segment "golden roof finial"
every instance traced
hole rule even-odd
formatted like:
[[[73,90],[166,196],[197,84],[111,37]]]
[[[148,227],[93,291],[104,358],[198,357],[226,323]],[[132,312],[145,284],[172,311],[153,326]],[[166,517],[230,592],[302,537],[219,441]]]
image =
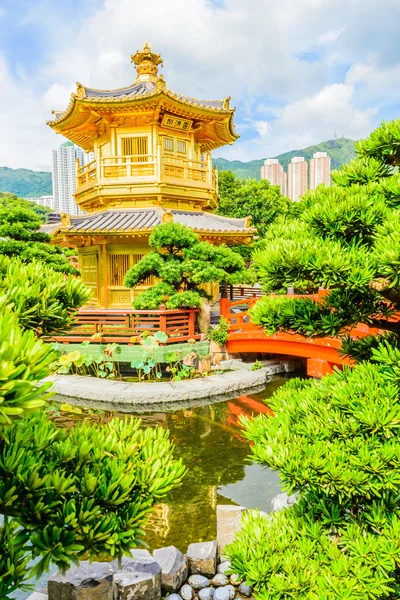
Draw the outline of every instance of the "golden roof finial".
[[[135,64],[138,75],[136,81],[151,81],[156,82],[158,78],[157,76],[158,72],[158,65],[163,64],[163,61],[160,54],[156,54],[151,51],[151,44],[146,40],[141,51],[138,50],[134,55],[131,55],[131,61]]]

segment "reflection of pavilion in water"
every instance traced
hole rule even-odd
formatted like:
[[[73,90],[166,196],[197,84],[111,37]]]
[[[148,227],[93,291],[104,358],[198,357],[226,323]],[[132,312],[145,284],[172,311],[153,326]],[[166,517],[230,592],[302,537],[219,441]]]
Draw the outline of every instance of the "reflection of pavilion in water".
[[[151,426],[158,424],[169,429],[176,446],[175,454],[180,457],[188,468],[188,473],[181,487],[173,491],[167,501],[157,506],[148,520],[146,541],[153,548],[172,544],[185,551],[189,543],[214,538],[216,533],[216,505],[226,503],[233,504],[233,501],[220,495],[218,489],[244,480],[246,459],[249,453],[248,446],[241,434],[239,419],[241,415],[250,416],[261,413],[268,415],[273,413],[262,401],[250,396],[242,396],[229,402],[190,409],[173,413],[162,413],[142,416],[143,424]]]

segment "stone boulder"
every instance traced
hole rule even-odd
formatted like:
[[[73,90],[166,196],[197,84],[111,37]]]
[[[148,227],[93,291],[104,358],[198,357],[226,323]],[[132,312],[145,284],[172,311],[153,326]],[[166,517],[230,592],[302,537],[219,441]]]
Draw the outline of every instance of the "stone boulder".
[[[196,574],[189,576],[188,584],[193,588],[193,590],[197,591],[206,587],[209,587],[210,583],[209,579],[206,577],[202,575]],[[181,589],[181,593],[182,595],[182,591]]]
[[[123,557],[120,566],[117,561],[112,562],[114,569],[114,580],[118,593],[118,600],[161,600],[161,568],[151,555],[147,550],[133,550],[130,557]]]
[[[288,508],[292,505],[297,502],[297,494],[289,495],[286,493],[281,493],[274,497],[271,501],[271,512],[276,512]]]
[[[227,545],[232,543],[237,533],[241,527],[241,522],[243,514],[248,510],[246,507],[230,505],[217,505],[217,539],[220,550],[223,550]]]
[[[49,600],[114,600],[113,568],[111,563],[103,563],[83,561],[78,567],[73,566],[63,575],[57,573],[51,576],[48,581],[48,596]]]
[[[216,540],[208,542],[196,543],[190,544],[187,551],[187,555],[190,572],[193,574],[200,574],[211,578],[215,575],[217,568],[217,560],[218,548],[217,541]]]
[[[179,590],[187,578],[188,574],[188,566],[186,558],[178,549],[173,546],[154,550],[153,555],[154,558],[161,568],[161,581],[162,591],[171,593]]]

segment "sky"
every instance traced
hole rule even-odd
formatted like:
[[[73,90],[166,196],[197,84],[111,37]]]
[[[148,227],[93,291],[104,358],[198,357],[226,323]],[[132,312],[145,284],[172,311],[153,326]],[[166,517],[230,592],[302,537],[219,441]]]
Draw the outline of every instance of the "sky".
[[[331,139],[336,135],[356,139],[367,136],[382,120],[400,118],[400,37],[397,32],[400,19],[400,0],[238,0],[78,0],[0,0],[0,166],[51,170],[51,150],[64,141],[46,125],[52,110],[65,110],[78,82],[99,89],[119,88],[133,83],[136,73],[129,57],[148,40],[164,60],[163,74],[169,88],[180,93],[204,99],[216,99],[232,96],[231,105],[236,106],[236,131],[242,137],[232,145],[220,149],[213,154],[232,160],[249,160],[263,158]]]

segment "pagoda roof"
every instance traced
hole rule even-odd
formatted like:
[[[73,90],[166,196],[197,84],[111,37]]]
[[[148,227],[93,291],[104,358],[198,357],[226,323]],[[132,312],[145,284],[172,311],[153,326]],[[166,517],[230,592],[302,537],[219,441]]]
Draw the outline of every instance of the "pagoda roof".
[[[53,111],[54,118],[46,123],[56,131],[64,135],[87,151],[92,151],[94,140],[97,136],[96,125],[102,118],[113,119],[146,109],[153,110],[160,108],[163,112],[175,114],[205,124],[202,136],[199,131],[199,142],[204,150],[211,150],[228,143],[233,143],[239,136],[235,134],[233,122],[234,109],[229,104],[230,97],[220,100],[203,100],[176,93],[168,89],[162,75],[157,76],[157,66],[162,59],[149,51],[150,45],[145,45],[144,50],[131,57],[136,63],[139,75],[136,82],[126,87],[113,90],[101,90],[77,84],[77,92],[72,94],[68,107],[63,111]],[[153,69],[154,75],[142,75],[144,61],[149,58],[154,62],[150,65]],[[142,79],[146,76],[150,79]]]
[[[163,223],[170,222],[178,223],[189,227],[199,234],[243,235],[252,236],[255,232],[255,228],[251,227],[249,218],[229,218],[209,213],[198,211],[186,211],[174,209],[150,208],[139,208],[137,209],[112,209],[91,214],[74,217],[63,216],[63,223],[53,224],[53,234],[63,233],[68,235],[103,234],[121,234],[150,233],[153,228]],[[49,230],[47,225],[45,230]]]

